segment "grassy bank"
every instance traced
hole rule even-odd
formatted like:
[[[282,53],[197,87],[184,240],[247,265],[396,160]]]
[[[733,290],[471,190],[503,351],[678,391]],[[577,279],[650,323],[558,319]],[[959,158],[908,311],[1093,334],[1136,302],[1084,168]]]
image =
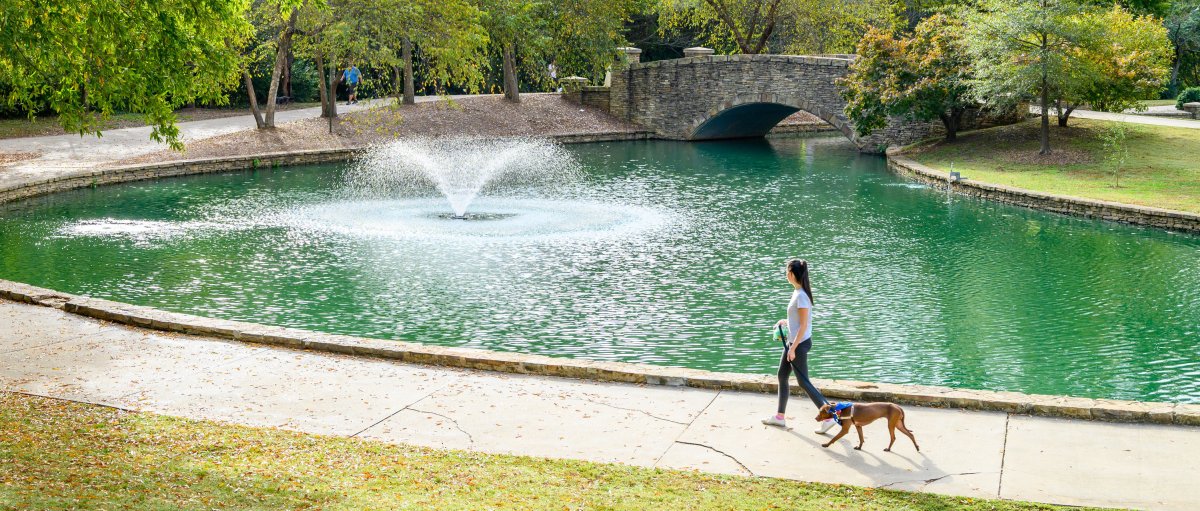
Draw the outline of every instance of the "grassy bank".
[[[1039,125],[1037,120],[961,134],[958,141],[951,143],[939,142],[915,146],[906,151],[911,157],[934,168],[947,171],[952,165],[968,179],[1052,193],[1200,213],[1200,130],[1194,129],[1129,124],[1129,157],[1119,177],[1119,186],[1106,159],[1101,134],[1110,122],[1072,118],[1069,128],[1051,127],[1051,143],[1054,153],[1048,156],[1039,156]]]
[[[437,450],[178,419],[0,392],[0,509],[538,509],[722,509],[877,510],[1046,510],[1058,507],[769,479],[712,475],[605,464]]]
[[[1168,105],[1173,106],[1177,103],[1175,99],[1157,99],[1155,100],[1143,100],[1139,101],[1139,104],[1144,107],[1161,106],[1166,106]]]

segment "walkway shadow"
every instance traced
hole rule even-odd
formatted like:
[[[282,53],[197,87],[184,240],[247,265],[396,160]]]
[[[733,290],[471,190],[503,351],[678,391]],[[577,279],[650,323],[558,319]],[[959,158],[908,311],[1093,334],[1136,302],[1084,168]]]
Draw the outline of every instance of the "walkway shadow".
[[[896,444],[890,452],[883,451],[881,446],[872,451],[868,443],[862,450],[853,450],[858,440],[853,430],[836,443],[827,448],[822,445],[833,438],[833,434],[815,437],[810,433],[806,435],[790,428],[788,433],[818,450],[829,458],[870,478],[874,486],[885,486],[902,482],[925,481],[946,476],[947,472],[940,469],[934,460],[924,453],[917,451],[910,453],[896,452],[902,447],[900,442],[909,440],[899,435]],[[911,476],[906,478],[899,470]],[[912,450],[911,443],[906,446]]]

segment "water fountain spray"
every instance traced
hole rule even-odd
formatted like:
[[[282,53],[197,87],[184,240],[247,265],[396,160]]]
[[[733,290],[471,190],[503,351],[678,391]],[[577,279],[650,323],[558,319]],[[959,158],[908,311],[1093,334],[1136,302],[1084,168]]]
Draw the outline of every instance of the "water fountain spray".
[[[453,213],[445,218],[470,221],[476,216],[467,213],[470,205],[480,193],[500,186],[554,185],[571,181],[580,174],[579,167],[572,155],[561,146],[547,140],[537,139],[480,139],[443,138],[400,140],[372,148],[348,173],[347,182],[351,189],[373,197],[417,196],[432,186],[446,198]]]

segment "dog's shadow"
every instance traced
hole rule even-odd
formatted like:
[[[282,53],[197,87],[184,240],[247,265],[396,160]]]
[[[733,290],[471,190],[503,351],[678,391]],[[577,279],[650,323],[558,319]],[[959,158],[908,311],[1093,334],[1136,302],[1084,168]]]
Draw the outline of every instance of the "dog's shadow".
[[[883,452],[884,456],[878,455],[864,446],[863,450],[854,450],[849,437],[854,436],[853,442],[857,442],[857,438],[853,431],[833,445],[827,448],[822,445],[835,435],[823,436],[817,439],[788,428],[788,433],[805,442],[827,455],[831,459],[856,470],[880,484],[894,482],[894,474],[886,473],[895,470],[901,471],[910,469],[894,462],[901,460],[911,466],[911,470],[932,474],[939,474],[943,473],[929,456],[918,451],[908,454],[896,452],[896,447],[899,447],[899,438],[892,451]],[[850,443],[850,449],[847,453],[837,449],[837,445],[844,442]],[[877,463],[872,464],[867,460],[873,460]]]

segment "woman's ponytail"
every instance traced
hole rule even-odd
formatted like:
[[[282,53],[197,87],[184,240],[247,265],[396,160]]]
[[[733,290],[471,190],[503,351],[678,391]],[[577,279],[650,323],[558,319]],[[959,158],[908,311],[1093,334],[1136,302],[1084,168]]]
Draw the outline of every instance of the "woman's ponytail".
[[[794,275],[809,298],[810,303],[813,303],[813,294],[811,288],[809,273],[808,262],[803,259],[793,259],[788,262],[788,270]]]

